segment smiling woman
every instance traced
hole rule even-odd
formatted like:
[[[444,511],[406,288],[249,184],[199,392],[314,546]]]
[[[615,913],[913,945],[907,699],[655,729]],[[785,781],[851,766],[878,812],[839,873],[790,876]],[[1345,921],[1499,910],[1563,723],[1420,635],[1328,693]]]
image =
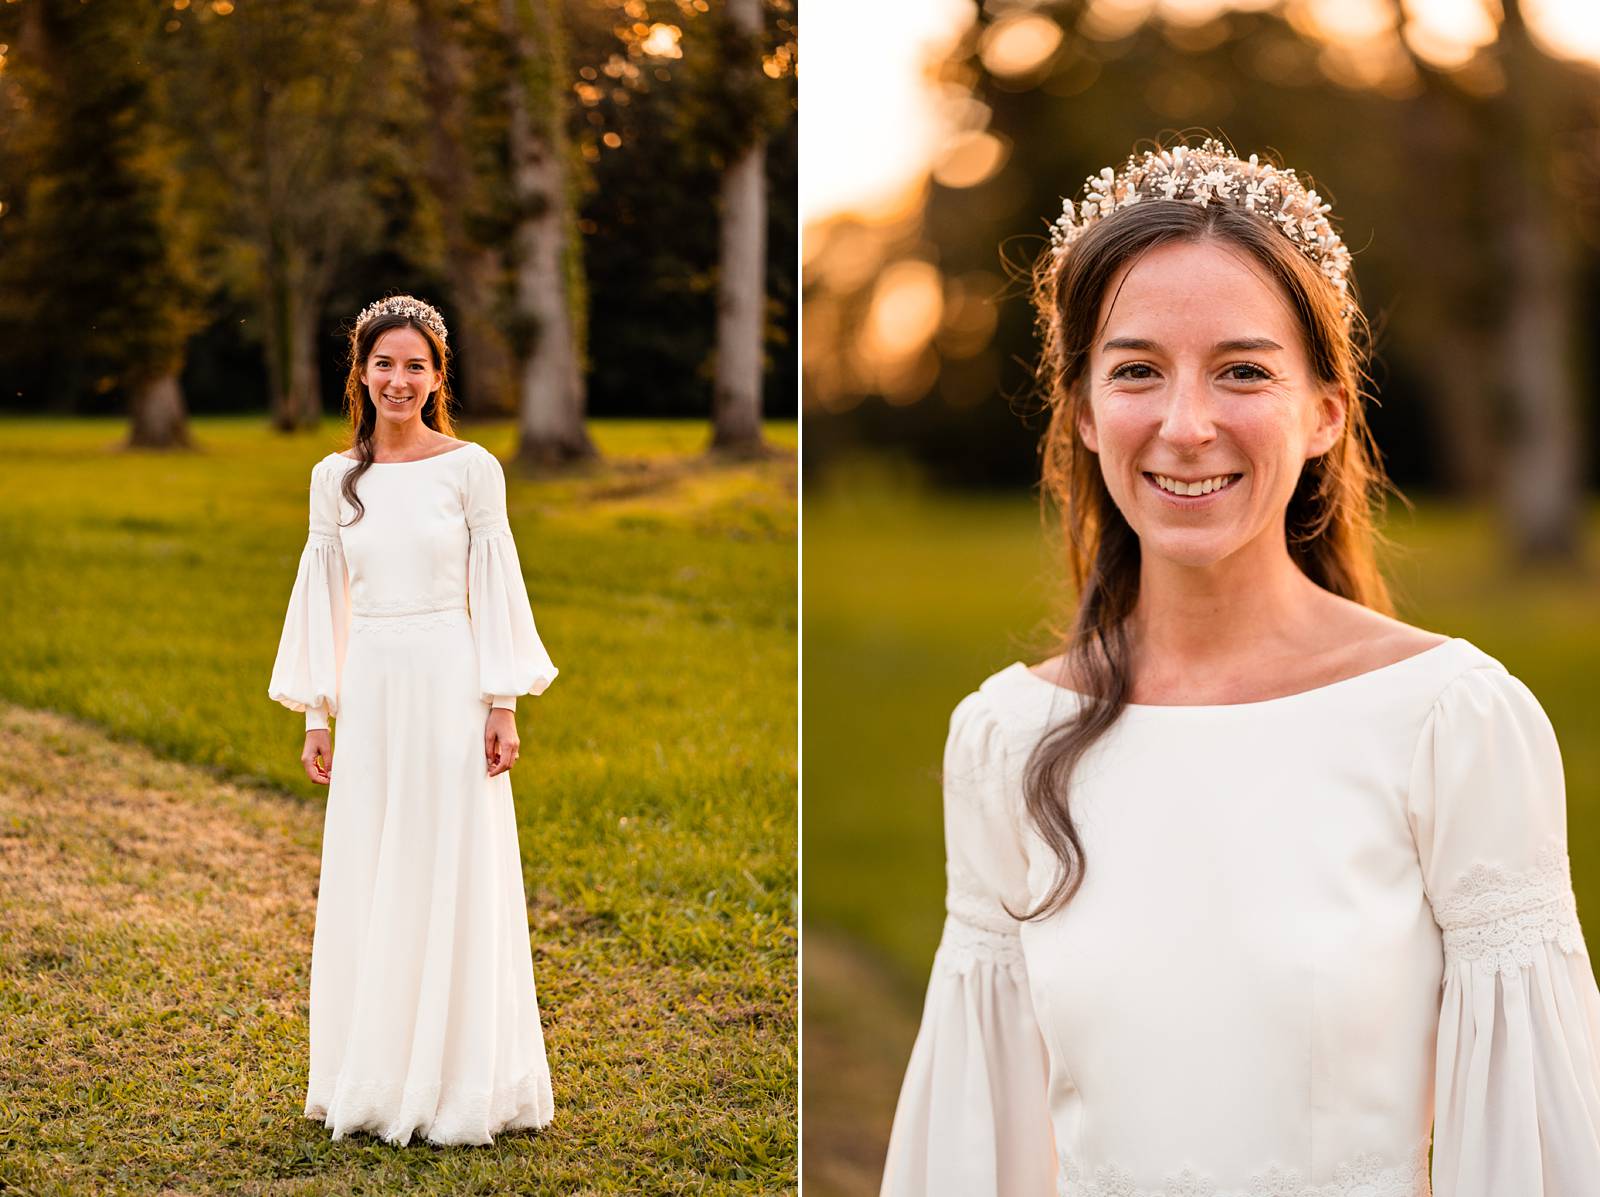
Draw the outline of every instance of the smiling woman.
[[[1396,621],[1374,556],[1373,509],[1383,483],[1362,410],[1363,326],[1346,251],[1321,202],[1294,174],[1207,142],[1148,153],[1091,178],[1082,203],[1069,200],[1036,275],[1044,384],[1053,413],[1043,448],[1045,487],[1062,512],[1078,605],[1061,654],[1030,669],[1019,661],[987,679],[954,710],[944,758],[948,914],[893,1128],[882,1192],[893,1195],[1122,1197],[1170,1194],[1420,1197],[1440,1197],[1548,1196],[1600,1191],[1600,1004],[1568,877],[1563,767],[1549,720],[1525,686],[1474,645]]]
[[[413,296],[394,296],[370,305],[355,322],[346,390],[353,448],[324,458],[311,472],[310,526],[269,687],[269,697],[307,716],[302,762],[311,781],[329,786],[310,980],[310,1058],[304,1114],[325,1124],[336,1140],[359,1130],[404,1146],[414,1134],[438,1144],[489,1144],[501,1131],[543,1128],[554,1116],[553,1094],[534,987],[526,903],[509,771],[521,753],[514,712],[516,695],[542,693],[558,673],[536,629],[507,515],[502,467],[486,449],[450,436],[447,335],[441,315]],[[329,731],[330,716],[339,722],[337,764]]]

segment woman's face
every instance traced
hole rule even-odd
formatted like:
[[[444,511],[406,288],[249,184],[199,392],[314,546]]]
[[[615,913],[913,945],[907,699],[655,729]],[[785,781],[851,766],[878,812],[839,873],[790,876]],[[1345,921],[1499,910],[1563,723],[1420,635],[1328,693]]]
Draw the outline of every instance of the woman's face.
[[[1096,454],[1110,495],[1140,540],[1142,557],[1194,567],[1215,565],[1252,546],[1282,545],[1286,510],[1305,462],[1336,444],[1345,407],[1337,387],[1314,378],[1301,331],[1282,290],[1244,251],[1216,241],[1167,243],[1135,259],[1111,280],[1100,314],[1100,329],[1087,366],[1088,404],[1078,425],[1083,441]]]
[[[421,409],[427,398],[440,384],[429,345],[422,334],[409,326],[386,330],[378,338],[369,354],[361,377],[380,420],[397,427],[421,420]]]

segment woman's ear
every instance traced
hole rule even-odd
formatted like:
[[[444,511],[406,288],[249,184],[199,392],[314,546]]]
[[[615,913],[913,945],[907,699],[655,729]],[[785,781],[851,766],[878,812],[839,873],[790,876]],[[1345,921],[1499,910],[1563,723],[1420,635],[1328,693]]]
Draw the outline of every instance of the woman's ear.
[[[1098,453],[1098,438],[1091,406],[1086,400],[1079,400],[1076,418],[1077,431],[1083,443],[1091,452]]]
[[[1307,460],[1326,453],[1336,445],[1343,433],[1348,405],[1343,386],[1338,384],[1330,384],[1319,392],[1317,399],[1317,422],[1308,445]]]

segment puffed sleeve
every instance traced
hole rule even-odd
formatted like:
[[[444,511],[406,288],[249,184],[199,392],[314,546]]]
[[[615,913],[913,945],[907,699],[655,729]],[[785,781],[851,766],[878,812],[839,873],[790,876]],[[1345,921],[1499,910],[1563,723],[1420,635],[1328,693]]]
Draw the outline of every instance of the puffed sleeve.
[[[470,538],[468,569],[468,607],[478,655],[480,690],[483,702],[513,710],[517,694],[541,695],[558,673],[538,634],[507,515],[505,478],[499,460],[486,450],[469,450],[475,456],[465,472],[464,502]]]
[[[1556,1197],[1600,1193],[1600,998],[1579,923],[1569,873],[1563,772],[1553,728],[1535,698],[1522,683],[1495,664],[1471,670],[1447,685],[1428,715],[1419,740],[1411,777],[1410,815],[1428,898],[1443,936],[1444,968],[1436,1060],[1433,1186],[1439,1197]]]
[[[981,691],[965,698],[953,714],[944,759],[944,807],[947,872],[946,920],[929,983],[922,1018],[895,1114],[881,1190],[883,1197],[1045,1197],[1052,1192],[1056,1163],[1048,1110],[1048,1069],[1043,1041],[1035,1021],[1017,923],[1005,910],[1028,908],[1025,859],[1015,805],[1005,794],[1005,739],[987,698]]]
[[[326,459],[314,467],[311,478],[309,528],[291,595],[269,686],[269,697],[294,711],[306,712],[306,730],[327,729],[329,716],[337,716],[340,679],[345,658],[349,616],[348,576],[339,532],[337,480]]]

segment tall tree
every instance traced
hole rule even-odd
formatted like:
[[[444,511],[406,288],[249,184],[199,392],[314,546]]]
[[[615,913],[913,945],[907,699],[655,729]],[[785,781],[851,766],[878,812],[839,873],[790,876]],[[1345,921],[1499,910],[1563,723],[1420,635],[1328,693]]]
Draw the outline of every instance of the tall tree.
[[[500,0],[510,68],[506,95],[512,196],[514,208],[513,337],[519,373],[519,460],[540,469],[596,456],[584,423],[585,387],[580,363],[579,327],[574,314],[575,277],[580,270],[569,192],[569,157],[566,124],[567,70],[559,0]]]
[[[190,443],[180,378],[188,340],[200,322],[200,294],[192,259],[191,229],[180,213],[172,180],[170,140],[159,122],[160,100],[147,49],[157,31],[146,9],[98,0],[30,0],[24,13],[17,54],[26,124],[7,145],[25,156],[31,165],[10,216],[4,281],[16,345],[22,352],[66,357],[93,371],[87,381],[96,392],[121,391],[131,414],[129,444],[142,447],[172,447]]]
[[[1572,559],[1578,549],[1583,497],[1577,375],[1576,292],[1570,238],[1557,216],[1553,172],[1554,64],[1533,45],[1519,0],[1500,0],[1503,14],[1497,45],[1508,85],[1492,104],[1501,150],[1494,193],[1505,235],[1500,245],[1506,307],[1501,377],[1512,415],[1512,434],[1504,475],[1506,511],[1517,551],[1525,558]]]
[[[721,185],[721,244],[718,292],[715,378],[713,392],[713,449],[753,453],[762,450],[761,424],[765,299],[766,168],[767,133],[762,122],[751,123],[743,145],[736,146],[725,167]],[[764,26],[761,0],[727,0],[729,60],[723,65],[735,92],[760,87]]]
[[[420,112],[410,80],[418,68],[405,43],[404,9],[390,5],[321,5],[309,0],[248,0],[193,11],[171,53],[185,57],[183,69],[171,72],[184,89],[178,99],[193,150],[194,190],[209,189],[202,205],[217,212],[217,259],[227,286],[256,305],[266,360],[273,424],[284,431],[314,427],[322,416],[317,335],[329,291],[341,266],[357,253],[377,247],[388,231],[382,197],[414,173],[423,155]]]
[[[454,309],[453,333],[465,383],[456,390],[466,411],[478,415],[515,410],[512,350],[499,321],[502,284],[507,271],[502,205],[495,202],[503,181],[497,168],[486,172],[480,164],[495,137],[480,134],[480,108],[490,92],[495,108],[504,109],[503,63],[494,60],[498,25],[483,7],[438,0],[415,0],[415,41],[422,72],[422,91],[430,119],[429,150],[424,171],[442,241],[439,265],[447,278]]]

